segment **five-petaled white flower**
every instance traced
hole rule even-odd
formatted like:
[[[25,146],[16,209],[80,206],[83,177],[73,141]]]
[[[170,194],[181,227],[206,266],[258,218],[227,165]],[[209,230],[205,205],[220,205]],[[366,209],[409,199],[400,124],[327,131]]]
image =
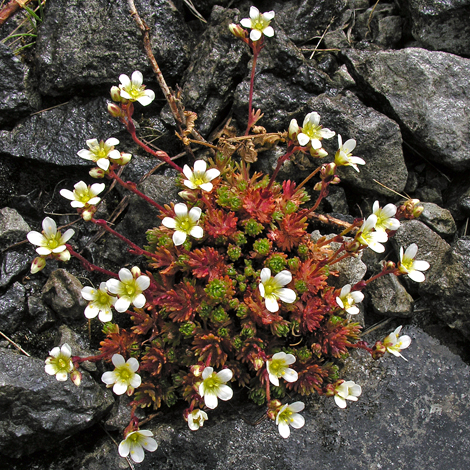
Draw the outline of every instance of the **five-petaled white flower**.
[[[114,306],[118,312],[125,312],[129,307],[131,303],[137,308],[143,308],[147,300],[142,292],[148,288],[150,284],[150,277],[140,274],[140,268],[134,267],[131,272],[128,268],[122,268],[119,272],[119,280],[115,279],[111,279],[106,282],[106,286],[109,292],[115,294],[119,297]]]
[[[385,207],[381,208],[379,204],[379,201],[375,201],[373,205],[373,212],[377,217],[377,221],[375,227],[376,231],[384,231],[389,230],[393,231],[397,230],[400,226],[399,220],[393,217],[397,211],[397,207],[393,204],[387,204]]]
[[[131,394],[133,390],[141,385],[141,377],[136,372],[140,366],[136,358],[129,358],[126,362],[123,356],[119,354],[114,354],[112,357],[112,362],[115,367],[115,370],[106,372],[102,375],[102,381],[109,387],[113,386],[113,392],[117,395],[121,395],[127,392]]]
[[[362,158],[352,155],[352,152],[356,146],[356,140],[352,139],[347,140],[343,145],[341,135],[338,134],[338,140],[339,148],[335,155],[335,164],[338,166],[352,166],[358,173],[359,171],[358,165],[363,165],[366,163]]]
[[[82,297],[89,302],[89,303],[84,312],[86,318],[94,318],[99,315],[99,320],[104,323],[112,320],[112,314],[111,307],[115,305],[117,298],[108,293],[106,282],[101,282],[99,289],[97,289],[87,286],[81,290]]]
[[[404,335],[399,337],[401,330],[404,327],[399,326],[386,337],[383,342],[384,346],[387,348],[387,351],[397,357],[401,357],[407,361],[409,360],[400,354],[400,351],[407,348],[411,343],[411,339],[408,335]]]
[[[335,389],[334,399],[337,405],[341,408],[346,408],[347,404],[346,400],[357,401],[362,392],[362,389],[360,385],[356,384],[352,381],[342,381]]]
[[[334,136],[335,132],[330,130],[319,125],[320,119],[320,115],[315,112],[311,112],[305,117],[301,131],[297,136],[297,140],[301,146],[306,146],[310,143],[311,147],[316,150],[322,148],[322,144],[321,141],[323,138],[328,139]],[[295,124],[291,123],[290,127],[289,125],[290,132],[295,130]]]
[[[115,138],[110,138],[105,141],[101,140],[99,143],[97,139],[90,139],[86,141],[89,150],[83,149],[76,153],[81,157],[81,158],[95,162],[101,170],[107,171],[110,165],[109,158],[114,159],[119,159],[121,156],[120,152],[113,147],[119,144],[119,140]]]
[[[278,352],[273,355],[271,360],[268,360],[266,363],[267,370],[269,375],[269,379],[272,384],[279,387],[279,379],[280,377],[284,378],[287,382],[293,382],[297,381],[298,377],[298,373],[294,370],[288,367],[289,365],[293,364],[296,360],[295,356],[291,354],[287,354],[284,352]]]
[[[119,86],[120,92],[121,97],[128,100],[132,102],[138,101],[141,105],[146,106],[150,104],[155,98],[155,93],[151,90],[146,90],[143,84],[143,77],[142,73],[138,71],[134,71],[130,79],[127,75],[123,74],[119,75],[119,79],[121,83]]]
[[[381,243],[387,242],[388,236],[386,232],[382,231],[374,231],[377,220],[377,216],[375,214],[371,214],[364,222],[360,229],[356,238],[356,241],[363,245],[366,245],[374,251],[378,253],[382,253],[385,251],[385,247]]]
[[[359,313],[359,308],[355,304],[362,302],[364,298],[364,294],[359,291],[355,291],[351,292],[351,284],[347,284],[341,288],[340,295],[336,297],[336,301],[340,308],[344,310],[348,313],[354,315]]]
[[[195,431],[197,430],[204,425],[204,420],[205,422],[208,418],[208,417],[207,413],[202,410],[198,409],[199,410],[193,410],[188,416],[188,425],[190,429],[190,430]]]
[[[224,369],[217,373],[214,372],[212,367],[206,367],[202,373],[203,382],[199,386],[199,394],[204,400],[206,406],[211,409],[217,408],[219,398],[224,401],[231,399],[233,395],[233,391],[226,383],[232,379],[233,374],[230,369]]]
[[[153,439],[153,432],[146,430],[137,430],[129,433],[123,441],[119,445],[118,450],[121,457],[126,457],[129,455],[132,460],[137,463],[141,463],[144,459],[144,449],[150,452],[153,452],[157,449],[158,445],[155,439]]]
[[[276,423],[278,427],[280,435],[284,438],[288,438],[290,434],[290,430],[289,425],[296,429],[303,427],[305,423],[305,419],[298,413],[303,410],[305,406],[303,402],[298,401],[291,404],[292,405],[285,404],[279,411],[276,417]]]
[[[384,339],[383,343],[387,350],[387,351],[397,357],[401,357],[407,361],[407,360],[400,352],[404,349],[408,348],[411,343],[411,339],[408,335],[404,335],[399,337],[402,327],[403,326],[399,326],[391,333]]]
[[[220,175],[220,170],[213,168],[206,171],[207,165],[204,160],[197,160],[194,165],[194,170],[191,170],[188,165],[184,165],[183,172],[187,179],[183,181],[184,185],[191,189],[195,189],[200,188],[205,191],[211,191],[214,185],[209,181],[211,181]]]
[[[200,208],[196,207],[191,208],[189,212],[185,203],[178,203],[174,205],[175,218],[165,217],[162,221],[162,225],[171,229],[175,229],[175,231],[172,238],[175,246],[179,246],[183,244],[189,234],[195,238],[202,238],[203,234],[203,229],[197,224],[202,212]]]
[[[72,351],[70,347],[67,343],[63,343],[62,347],[55,347],[49,352],[50,356],[46,359],[45,372],[50,375],[55,375],[58,381],[66,381],[68,377],[68,373],[72,372],[74,368],[71,358]]]
[[[288,270],[283,270],[274,277],[271,277],[271,270],[268,268],[263,268],[260,275],[260,281],[259,288],[261,296],[265,299],[266,308],[271,312],[276,312],[280,309],[277,300],[279,299],[287,303],[293,303],[296,299],[296,293],[291,289],[283,287],[292,281],[292,275]]]
[[[407,274],[410,278],[416,282],[423,282],[425,279],[425,275],[420,271],[426,271],[430,266],[427,261],[419,260],[414,260],[418,250],[418,246],[413,242],[403,253],[403,247],[400,248],[400,254],[399,271],[404,274]]]
[[[96,183],[89,186],[84,182],[80,181],[74,185],[74,190],[73,192],[69,190],[65,189],[60,190],[60,194],[67,199],[71,200],[71,206],[75,208],[82,208],[86,206],[95,205],[99,203],[101,199],[97,195],[102,192],[105,188],[105,183]]]
[[[251,6],[249,14],[251,18],[245,18],[240,21],[240,24],[244,27],[251,28],[250,37],[251,41],[255,42],[261,38],[263,34],[268,37],[274,37],[274,29],[270,25],[270,21],[275,17],[275,12],[273,11],[266,12],[262,14],[260,12],[255,6]]]
[[[37,245],[36,252],[41,256],[47,256],[53,254],[60,254],[66,250],[65,244],[73,235],[75,233],[73,229],[68,229],[63,235],[57,231],[57,227],[55,221],[49,217],[47,217],[42,221],[43,232],[32,231],[27,234],[27,237],[30,243]],[[70,259],[70,253],[67,258]]]

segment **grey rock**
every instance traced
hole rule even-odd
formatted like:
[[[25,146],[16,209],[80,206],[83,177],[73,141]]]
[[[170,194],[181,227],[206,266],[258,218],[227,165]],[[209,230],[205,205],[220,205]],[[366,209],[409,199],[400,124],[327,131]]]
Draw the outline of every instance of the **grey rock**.
[[[2,331],[8,335],[14,333],[20,326],[26,314],[26,294],[24,286],[18,282],[15,282],[6,292],[5,294],[0,297],[0,331]]]
[[[64,321],[67,322],[78,320],[83,320],[84,316],[84,310],[88,304],[81,295],[82,285],[77,278],[64,269],[56,269],[50,276],[43,289],[42,296],[43,301]]]
[[[26,115],[31,112],[33,108],[39,107],[39,97],[38,92],[34,93],[29,83],[29,71],[26,65],[22,63],[20,59],[2,42],[0,45],[0,126],[11,125],[18,119]]]
[[[212,12],[210,25],[202,36],[183,79],[183,96],[186,109],[196,112],[198,116],[196,124],[198,131],[206,136],[224,117],[224,113],[228,112],[228,107],[233,99],[233,94],[236,86],[244,77],[249,59],[249,48],[241,41],[234,37],[228,28],[229,24],[234,22],[239,10],[225,10],[220,7],[216,6]]]
[[[35,295],[30,295],[27,299],[28,312],[31,319],[32,319],[28,326],[34,332],[39,333],[44,331],[52,327],[56,323],[56,319],[51,310],[42,300],[39,296]]]
[[[0,244],[4,246],[8,243],[13,243],[21,241],[25,239],[27,234],[31,229],[18,212],[14,209],[7,207],[0,209]]]
[[[288,34],[289,38],[296,43],[309,41],[315,36],[321,34],[330,23],[333,17],[335,18],[331,29],[335,29],[335,25],[342,24],[341,19],[346,10],[347,0],[340,0],[332,2],[327,0],[313,0],[286,2],[281,0],[277,0],[269,3],[269,8],[275,11],[274,27],[277,32],[276,24],[280,25],[284,31]]]
[[[98,0],[87,1],[85,6],[81,0],[54,0],[48,4],[44,21],[39,29],[36,50],[36,64],[41,92],[46,95],[68,95],[86,89],[101,94],[113,85],[119,85],[119,75],[124,74],[131,75],[133,71],[138,70],[144,74],[144,84],[149,85],[149,77],[153,76],[149,62],[143,50],[141,33],[135,21],[130,15],[127,0],[119,0],[104,4]],[[187,65],[187,56],[189,49],[189,35],[182,17],[171,2],[163,0],[144,0],[136,3],[137,10],[150,28],[151,42],[152,49],[165,77],[174,79],[180,76]],[[152,89],[157,90],[153,83]]]
[[[443,237],[449,237],[455,235],[457,228],[454,219],[449,211],[440,207],[436,204],[424,202],[420,204],[424,209],[420,217],[420,220],[434,230],[438,234]]]
[[[160,210],[153,206],[137,195],[133,194],[130,198],[126,216],[121,223],[117,226],[116,230],[124,235],[140,246],[147,244],[146,231],[160,225],[161,221],[159,217],[161,214]],[[154,201],[162,206],[166,204],[181,202],[178,193],[180,190],[176,185],[176,179],[167,177],[162,175],[151,175],[143,182],[137,188]]]
[[[458,171],[470,168],[470,119],[466,111],[470,104],[467,92],[468,78],[470,71],[470,60],[442,52],[432,52],[417,48],[409,48],[397,51],[374,52],[351,50],[345,52],[348,68],[353,77],[368,96],[390,116],[400,124],[405,140],[409,142],[410,146],[426,154],[427,158]]]
[[[367,290],[371,306],[375,312],[385,316],[406,318],[412,316],[413,310],[413,298],[400,283],[395,275],[388,275],[379,278],[372,282]]]
[[[403,156],[401,133],[397,123],[373,109],[366,106],[354,95],[350,92],[345,92],[345,95],[339,95],[332,98],[324,94],[311,99],[307,104],[308,112],[315,111],[321,115],[321,124],[341,135],[343,143],[352,137],[358,143],[352,154],[364,159],[367,164],[359,166],[359,173],[350,167],[338,167],[338,174],[342,181],[361,189],[390,196],[390,191],[373,181],[378,180],[384,185],[398,192],[402,192],[406,184],[407,178],[407,171]],[[337,135],[330,139],[321,141],[331,157],[326,157],[333,159],[338,147]],[[299,126],[304,119],[300,119]]]
[[[91,162],[78,157],[77,152],[83,148],[87,149],[86,140],[94,138],[106,140],[111,137],[115,137],[122,126],[107,113],[107,101],[103,98],[98,98],[85,102],[76,99],[64,105],[29,117],[20,123],[11,131],[0,131],[0,152],[13,157],[22,157],[63,166],[91,166]]]
[[[411,33],[415,39],[421,43],[423,47],[433,50],[444,51],[459,55],[468,56],[470,48],[470,24],[468,20],[470,16],[470,2],[467,0],[447,0],[444,2],[437,0],[399,0],[398,2],[401,8],[407,15],[411,23]]]
[[[23,356],[5,349],[0,349],[0,401],[2,405],[2,412],[0,416],[0,453],[17,458],[54,445],[63,439],[91,426],[99,420],[113,404],[112,393],[96,384],[87,372],[83,372],[81,385],[77,387],[69,380],[65,382],[58,382],[54,376],[50,376],[45,373],[43,360]]]
[[[334,185],[330,185],[329,190],[329,194],[325,198],[323,202],[325,208],[327,212],[330,212],[344,214],[348,214],[349,210],[347,202],[346,193],[342,187]]]
[[[409,361],[389,356],[375,363],[363,354],[354,355],[342,372],[342,376],[362,385],[362,394],[357,402],[350,402],[345,410],[338,409],[332,398],[316,397],[305,399],[293,397],[291,402],[298,399],[308,403],[304,411],[305,425],[300,429],[292,429],[289,439],[280,438],[275,422],[265,420],[255,426],[250,424],[258,419],[263,410],[253,405],[239,403],[237,392],[229,405],[222,402],[216,410],[209,411],[209,421],[196,432],[190,431],[180,414],[166,415],[144,426],[153,432],[160,447],[153,453],[146,452],[141,468],[165,470],[173,469],[238,470],[297,470],[303,468],[336,469],[340,466],[346,470],[368,469],[447,468],[466,470],[470,464],[468,452],[470,412],[467,404],[470,369],[460,358],[421,330],[413,327],[407,327],[402,330],[413,338],[410,348],[402,352]],[[110,468],[125,468],[126,462],[120,458],[110,439],[106,437],[98,443],[94,452],[84,458],[77,466],[80,470],[106,470]],[[382,339],[389,331],[374,339]]]
[[[0,271],[0,288],[3,288],[10,284],[13,280],[27,273],[30,267],[30,258],[25,254],[25,250],[10,250],[5,252],[1,258]]]

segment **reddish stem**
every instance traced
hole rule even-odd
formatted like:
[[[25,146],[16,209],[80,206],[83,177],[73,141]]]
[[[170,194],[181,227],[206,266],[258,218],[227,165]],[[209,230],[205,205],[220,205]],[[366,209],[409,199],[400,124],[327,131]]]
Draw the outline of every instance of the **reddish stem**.
[[[283,163],[288,160],[293,153],[294,153],[301,148],[292,144],[290,145],[289,145],[285,154],[278,159],[278,162],[276,168],[273,173],[270,180],[268,185],[265,189],[270,190],[278,174]]]
[[[162,212],[166,212],[164,208],[152,199],[147,196],[138,190],[135,183],[131,181],[124,182],[112,169],[107,176],[111,179],[113,179],[125,188],[134,193],[146,201],[146,202],[160,210]]]
[[[249,100],[248,113],[248,121],[247,128],[245,132],[245,136],[248,135],[253,124],[252,104],[253,98],[254,83],[255,75],[255,71],[257,59],[260,51],[261,51],[261,47],[257,47],[253,46],[252,48],[253,52],[253,61],[251,73],[250,84]]]
[[[87,260],[81,255],[79,253],[75,252],[69,244],[66,244],[67,249],[71,255],[78,259],[82,264],[85,269],[91,272],[99,272],[108,276],[110,276],[119,279],[119,276],[115,273],[104,269],[96,265],[95,265]]]

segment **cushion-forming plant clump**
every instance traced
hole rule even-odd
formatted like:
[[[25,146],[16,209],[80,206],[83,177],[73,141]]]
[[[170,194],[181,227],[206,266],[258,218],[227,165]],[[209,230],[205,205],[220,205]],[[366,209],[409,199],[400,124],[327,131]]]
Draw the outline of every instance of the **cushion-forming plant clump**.
[[[32,263],[32,273],[41,270],[49,258],[65,261],[76,256],[87,269],[100,272],[108,278],[97,287],[84,287],[81,294],[89,303],[84,316],[104,322],[105,339],[101,342],[100,355],[85,358],[74,356],[68,344],[53,348],[46,362],[46,372],[63,382],[69,376],[79,386],[81,362],[105,360],[115,368],[103,374],[102,381],[118,395],[126,393],[133,397],[131,419],[119,448],[120,455],[141,463],[144,457],[143,448],[152,451],[158,447],[150,431],[141,430],[135,412],[138,407],[154,410],[184,400],[189,404],[183,415],[192,431],[200,428],[209,417],[207,412],[233,396],[232,386],[247,387],[249,399],[267,408],[267,416],[278,425],[281,437],[288,438],[291,428],[303,427],[303,402],[283,403],[287,394],[330,396],[343,409],[348,401],[356,401],[363,391],[358,384],[340,378],[340,364],[355,347],[369,351],[375,360],[388,352],[396,356],[411,343],[409,336],[400,336],[401,326],[372,348],[360,339],[361,326],[350,318],[358,313],[365,287],[382,275],[406,275],[420,283],[429,264],[416,260],[417,245],[401,249],[399,263],[385,262],[381,272],[368,280],[336,289],[329,282],[339,262],[368,248],[381,253],[389,236],[400,227],[399,219],[416,217],[422,209],[411,199],[398,208],[391,203],[382,208],[375,202],[371,216],[346,224],[339,235],[312,240],[308,225],[331,184],[338,184],[337,166],[350,166],[357,172],[364,159],[351,155],[357,143],[352,139],[343,142],[340,135],[334,163],[321,164],[300,186],[291,181],[275,181],[281,165],[297,152],[309,153],[316,160],[327,155],[321,140],[334,137],[335,131],[321,127],[319,114],[313,111],[306,116],[301,127],[294,119],[286,133],[268,134],[256,124],[262,114],[252,109],[254,69],[265,39],[275,33],[270,23],[275,12],[261,13],[253,6],[249,17],[229,29],[251,47],[254,56],[250,92],[248,125],[244,137],[222,137],[212,159],[195,161],[193,167],[176,165],[164,151],[155,151],[139,140],[132,118],[135,101],[146,107],[155,97],[153,91],[145,89],[141,72],[120,76],[120,85],[112,88],[108,111],[125,125],[136,143],[177,170],[183,202],[162,206],[141,193],[132,182],[123,182],[116,170],[130,161],[132,155],[116,150],[119,140],[112,138],[102,142],[94,138],[87,141],[88,150],[79,150],[78,155],[98,165],[90,171],[92,177],[112,179],[160,210],[160,222],[149,220],[148,245],[142,249],[112,229],[106,221],[93,218],[105,184],[76,183],[74,191],[61,191],[84,220],[97,225],[129,244],[131,253],[145,256],[149,264],[112,273],[90,263],[68,245],[73,229],[61,234],[50,217],[43,220],[43,232],[29,232],[28,237],[39,255]],[[271,176],[250,170],[250,161],[256,158],[257,148],[267,143],[287,146]],[[113,322],[113,310],[128,313],[133,327],[125,329]],[[190,141],[195,115],[186,111],[186,129],[180,136],[186,146]],[[303,185],[316,175],[317,200],[311,201]]]

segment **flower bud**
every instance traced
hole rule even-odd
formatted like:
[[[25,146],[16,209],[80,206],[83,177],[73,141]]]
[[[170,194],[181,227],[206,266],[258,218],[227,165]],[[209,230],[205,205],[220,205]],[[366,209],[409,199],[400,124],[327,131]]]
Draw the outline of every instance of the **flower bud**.
[[[264,363],[263,359],[259,358],[257,358],[253,360],[252,363],[255,370],[256,371],[260,370],[264,365]]]
[[[233,23],[229,25],[229,29],[234,36],[239,38],[243,40],[245,40],[246,36],[246,31],[238,24]]]
[[[378,340],[372,349],[372,358],[375,360],[377,360],[384,356],[384,355],[386,352],[386,348],[384,344],[381,342],[379,341]]]
[[[90,221],[93,217],[96,211],[97,210],[95,206],[89,206],[81,212],[81,217],[86,221]]]
[[[393,271],[396,267],[395,263],[392,261],[387,261],[384,266],[384,270],[391,271]]]
[[[81,382],[82,376],[81,372],[79,370],[75,369],[69,374],[73,383],[77,386],[79,386]]]
[[[120,118],[122,115],[122,111],[120,107],[114,103],[110,103],[110,101],[107,106],[108,113],[113,117],[118,118]]]
[[[267,415],[269,419],[275,420],[279,410],[282,406],[281,402],[278,400],[271,400],[268,404],[268,406]]]
[[[317,182],[319,183],[316,183],[313,189],[315,190],[313,191],[321,191],[322,187],[322,182]]]
[[[46,262],[45,258],[41,257],[36,257],[33,261],[31,265],[31,273],[34,274],[40,271],[46,266]]]
[[[104,178],[106,173],[104,170],[98,167],[97,167],[90,169],[89,173],[91,177],[98,179]]]
[[[120,88],[117,86],[112,86],[110,91],[111,99],[116,102],[121,102],[122,100],[120,93]]]
[[[117,159],[113,159],[114,162],[122,166],[123,166],[130,162],[131,158],[132,158],[132,154],[128,153],[121,152],[120,156],[121,157]]]
[[[288,135],[290,140],[295,141],[300,130],[296,119],[292,119],[290,123],[288,131]]]
[[[136,266],[134,266],[131,270],[131,272],[134,278],[140,277],[142,273],[141,272],[140,268]]]
[[[424,209],[424,207],[422,206],[415,206],[413,210],[413,217],[418,218],[422,213]]]
[[[70,260],[71,256],[70,252],[68,250],[64,250],[64,251],[59,254],[58,253],[57,259],[61,261],[66,262]]]
[[[205,368],[205,366],[203,365],[192,365],[190,369],[192,373],[195,377],[199,377],[201,376],[203,371]]]
[[[310,155],[315,158],[323,158],[328,155],[328,153],[324,148],[314,149],[311,146],[310,151]]]

